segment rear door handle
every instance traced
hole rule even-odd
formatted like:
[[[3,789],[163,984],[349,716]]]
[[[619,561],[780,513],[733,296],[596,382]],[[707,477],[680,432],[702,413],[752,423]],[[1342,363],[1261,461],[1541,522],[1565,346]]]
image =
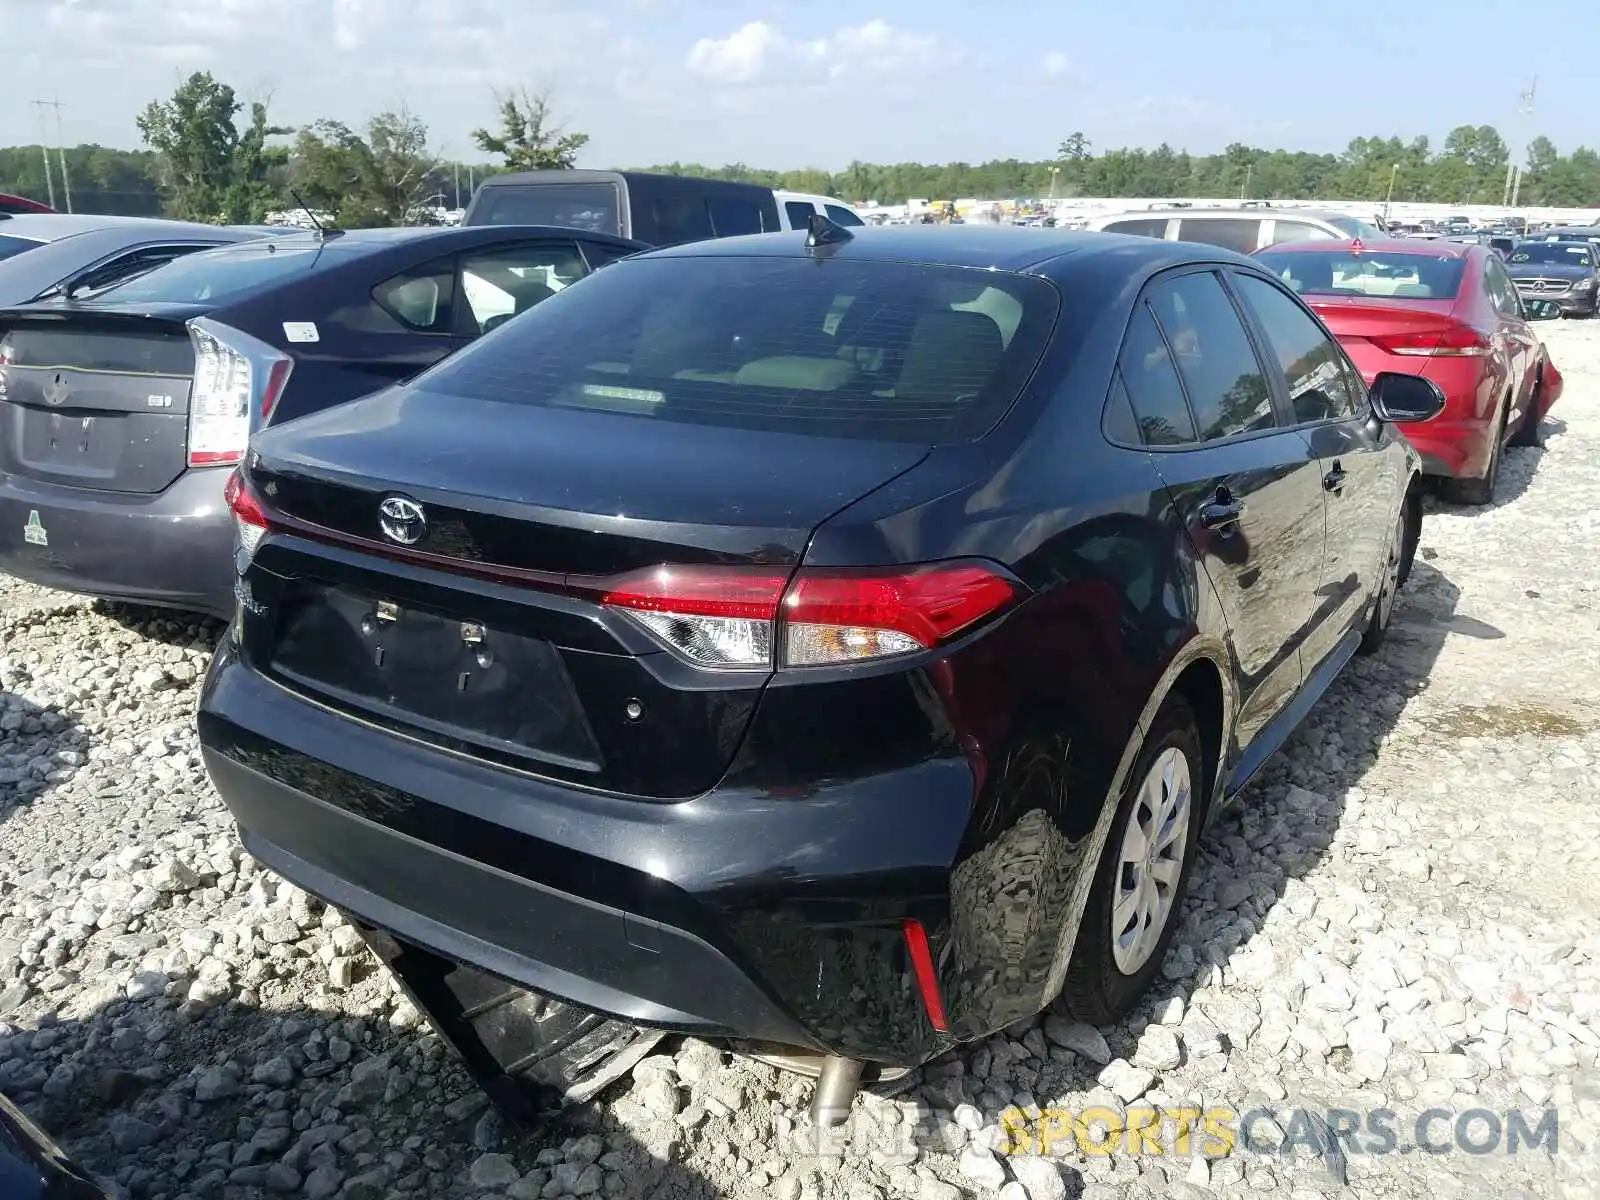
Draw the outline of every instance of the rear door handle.
[[[1337,492],[1341,489],[1345,482],[1347,474],[1340,463],[1336,461],[1328,472],[1323,477],[1324,488],[1329,491]]]

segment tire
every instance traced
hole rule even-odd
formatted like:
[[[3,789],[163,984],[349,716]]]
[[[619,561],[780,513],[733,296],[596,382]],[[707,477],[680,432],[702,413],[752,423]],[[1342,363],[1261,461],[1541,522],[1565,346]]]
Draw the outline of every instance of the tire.
[[[1197,845],[1204,784],[1200,736],[1192,709],[1182,695],[1171,695],[1159,710],[1133,767],[1098,866],[1092,890],[1083,915],[1073,955],[1057,1003],[1075,1017],[1095,1025],[1111,1024],[1128,1013],[1155,979],[1172,940]],[[1160,927],[1140,946],[1131,946],[1113,935],[1113,912],[1119,895],[1131,880],[1122,866],[1127,835],[1136,814],[1150,816],[1148,785],[1158,770],[1172,764],[1181,759],[1188,778],[1182,828],[1161,859],[1175,868],[1160,916]],[[1156,874],[1145,872],[1145,877],[1154,882]]]
[[[1542,446],[1540,406],[1542,402],[1542,379],[1537,379],[1529,401],[1528,411],[1509,443],[1513,448],[1536,447]]]
[[[1476,478],[1450,479],[1445,481],[1442,488],[1445,498],[1457,503],[1476,506],[1488,505],[1494,501],[1503,452],[1506,424],[1509,413],[1509,402],[1502,413],[1491,444],[1489,461],[1484,476]]]
[[[392,971],[405,994],[463,1060],[470,1074],[504,1116],[521,1125],[538,1126],[599,1095],[628,1073],[666,1035],[660,1030],[647,1029],[530,991],[452,961],[381,931],[360,924],[356,926],[377,957]]]
[[[1412,488],[1403,500],[1384,563],[1382,576],[1369,621],[1358,648],[1358,653],[1369,655],[1376,653],[1383,645],[1390,627],[1397,597],[1406,580],[1420,534],[1420,494]]]

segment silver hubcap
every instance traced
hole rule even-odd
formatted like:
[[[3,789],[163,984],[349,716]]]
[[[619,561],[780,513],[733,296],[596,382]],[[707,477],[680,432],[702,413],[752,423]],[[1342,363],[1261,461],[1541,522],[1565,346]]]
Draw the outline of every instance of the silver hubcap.
[[[1112,950],[1115,964],[1124,975],[1134,975],[1149,961],[1171,916],[1186,853],[1191,812],[1191,784],[1188,760],[1181,750],[1170,746],[1158,756],[1139,788],[1121,846],[1111,917]]]

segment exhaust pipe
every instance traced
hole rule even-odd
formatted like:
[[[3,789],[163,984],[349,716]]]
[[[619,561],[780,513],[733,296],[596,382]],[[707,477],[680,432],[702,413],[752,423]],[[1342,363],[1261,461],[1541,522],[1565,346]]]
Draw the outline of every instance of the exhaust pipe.
[[[862,1061],[835,1056],[829,1056],[823,1060],[814,1090],[810,1112],[813,1125],[818,1128],[832,1128],[842,1124],[848,1119],[861,1079],[864,1065]]]

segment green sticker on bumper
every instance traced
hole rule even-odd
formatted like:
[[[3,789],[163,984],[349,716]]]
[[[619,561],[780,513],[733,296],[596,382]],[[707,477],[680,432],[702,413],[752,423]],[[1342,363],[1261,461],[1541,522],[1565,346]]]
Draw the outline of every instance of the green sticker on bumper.
[[[30,510],[24,530],[24,538],[27,543],[42,546],[48,546],[48,535],[41,521],[38,510]]]

